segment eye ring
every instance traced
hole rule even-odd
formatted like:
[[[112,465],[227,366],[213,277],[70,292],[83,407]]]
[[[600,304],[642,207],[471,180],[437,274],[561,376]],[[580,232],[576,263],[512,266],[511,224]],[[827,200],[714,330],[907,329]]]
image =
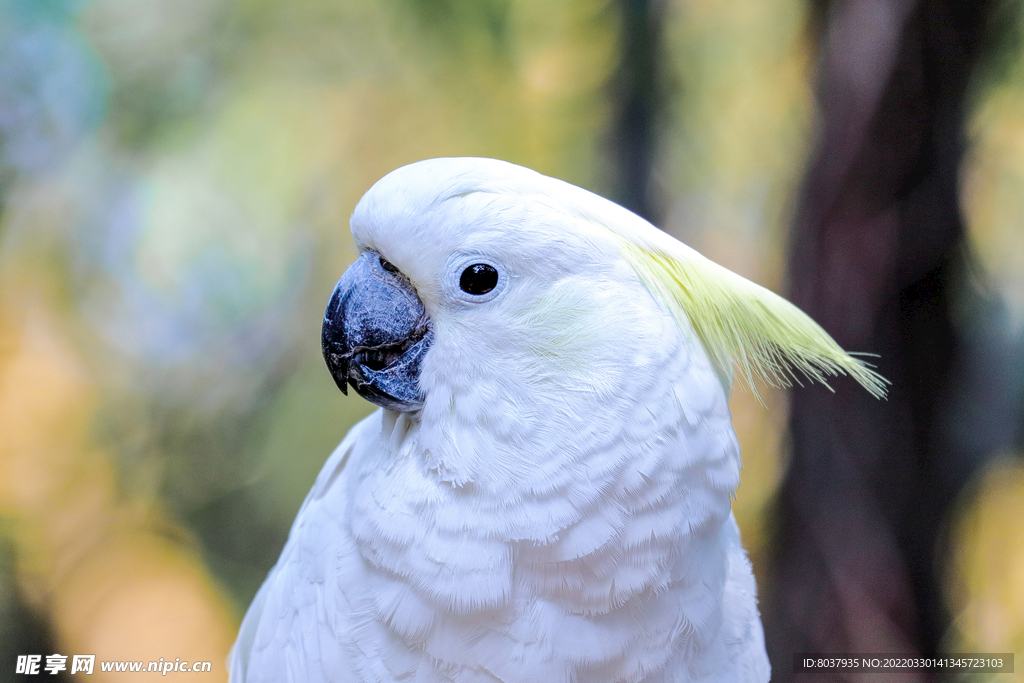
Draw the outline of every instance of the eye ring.
[[[510,282],[511,274],[503,264],[489,255],[463,252],[454,254],[447,261],[445,270],[444,285],[445,292],[452,299],[461,303],[476,306],[490,301],[502,295]],[[463,275],[467,279],[463,288]]]
[[[459,279],[459,286],[462,291],[473,296],[482,296],[492,291],[499,284],[499,273],[492,265],[485,263],[476,263],[470,265],[463,270]]]

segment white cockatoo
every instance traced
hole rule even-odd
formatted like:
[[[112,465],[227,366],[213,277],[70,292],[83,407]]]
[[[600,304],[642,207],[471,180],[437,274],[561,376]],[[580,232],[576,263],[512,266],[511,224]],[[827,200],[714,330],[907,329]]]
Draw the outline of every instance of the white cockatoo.
[[[706,259],[632,213],[590,192],[504,161],[449,157],[408,164],[378,181],[355,207],[350,228],[361,254],[336,285],[325,315],[322,344],[328,367],[342,392],[349,386],[382,408],[355,426],[330,456],[298,515],[281,556],[249,608],[230,658],[232,682],[456,682],[463,683],[764,682],[770,678],[752,571],[730,508],[741,464],[727,400],[734,366],[746,378],[785,384],[793,368],[820,382],[826,374],[849,373],[875,395],[883,395],[884,380],[846,353],[813,321],[787,301]]]

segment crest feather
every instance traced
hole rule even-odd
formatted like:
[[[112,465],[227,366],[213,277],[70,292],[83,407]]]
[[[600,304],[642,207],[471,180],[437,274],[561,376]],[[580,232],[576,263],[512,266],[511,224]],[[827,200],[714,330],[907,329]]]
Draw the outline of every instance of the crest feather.
[[[826,377],[844,374],[852,377],[876,398],[885,397],[888,381],[862,361],[849,355],[812,319],[789,301],[717,264],[678,242],[672,253],[653,245],[639,245],[625,238],[622,253],[649,290],[666,304],[680,320],[688,320],[721,377],[729,379],[734,364],[756,397],[755,376],[771,386],[790,386],[793,381],[800,383],[793,369],[829,388]]]

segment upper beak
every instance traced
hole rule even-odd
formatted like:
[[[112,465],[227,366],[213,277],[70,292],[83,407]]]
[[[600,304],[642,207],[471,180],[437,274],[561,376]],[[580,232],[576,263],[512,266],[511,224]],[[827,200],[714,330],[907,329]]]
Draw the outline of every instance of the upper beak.
[[[378,252],[364,251],[338,281],[326,310],[322,331],[322,347],[324,358],[337,385],[345,394],[349,383],[363,397],[379,406],[398,411],[414,411],[422,407],[423,400],[419,385],[420,364],[433,338],[432,325],[412,284],[399,275],[383,269]]]

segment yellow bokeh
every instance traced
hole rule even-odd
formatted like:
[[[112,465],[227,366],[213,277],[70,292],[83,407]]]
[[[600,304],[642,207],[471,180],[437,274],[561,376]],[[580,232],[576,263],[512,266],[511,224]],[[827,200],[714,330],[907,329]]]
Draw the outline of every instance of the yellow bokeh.
[[[954,560],[947,577],[947,599],[957,615],[949,637],[950,650],[963,652],[1016,653],[1019,658],[1024,650],[1024,528],[1018,521],[1024,517],[1024,461],[1019,453],[1008,454],[991,464],[965,493],[951,530],[951,542]],[[1024,680],[1021,662],[1015,661],[1014,680]],[[1010,675],[1000,675],[999,679],[1010,679]]]

